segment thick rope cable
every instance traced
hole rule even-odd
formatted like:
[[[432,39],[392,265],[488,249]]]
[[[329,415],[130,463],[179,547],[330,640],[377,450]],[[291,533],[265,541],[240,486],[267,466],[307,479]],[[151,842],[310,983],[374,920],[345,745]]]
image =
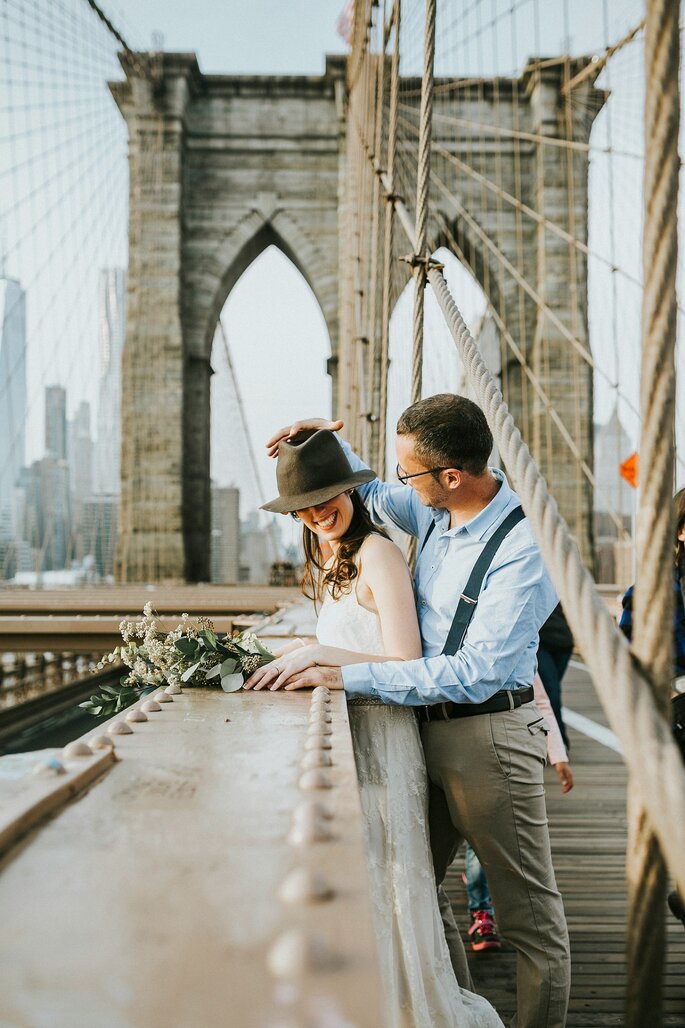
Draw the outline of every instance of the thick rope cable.
[[[647,808],[672,872],[682,889],[685,884],[685,769],[668,724],[654,698],[647,673],[633,660],[631,652],[581,559],[580,552],[503,399],[459,311],[439,268],[430,268],[427,275],[478,401],[486,416],[496,442],[527,515],[581,651],[610,722],[621,743],[626,765],[635,773],[634,784]]]
[[[675,392],[675,352],[677,317],[676,274],[678,252],[677,217],[679,166],[678,144],[680,100],[679,93],[679,0],[648,0],[645,39],[645,204],[643,250],[644,287],[642,313],[641,409],[642,419],[640,450],[641,493],[637,527],[637,575],[634,600],[634,653],[651,674],[654,700],[665,716],[668,712],[672,666],[671,639],[674,600],[670,569],[673,561],[673,475]],[[627,962],[626,1024],[631,1028],[661,1021],[665,935],[664,914],[667,873],[646,807],[632,800],[629,809],[629,843],[628,858],[629,912]]]
[[[427,249],[433,102],[436,10],[436,0],[426,0],[424,34],[424,44],[417,169],[416,220],[411,259],[414,271],[414,298],[412,328],[411,395],[411,404],[420,401],[422,392],[425,300],[425,291],[427,283],[427,268],[430,255]],[[407,558],[410,568],[414,568],[417,557],[417,539],[413,537],[408,541]]]
[[[84,0],[108,30],[122,47],[125,52],[127,57],[131,64],[138,72],[141,76],[146,78],[150,76],[150,67],[149,63],[132,50],[126,41],[97,3],[93,0]]]
[[[395,0],[394,11],[394,41],[390,73],[390,91],[388,121],[387,180],[383,251],[383,286],[380,360],[378,446],[376,467],[380,476],[384,477],[386,468],[389,335],[392,296],[391,291],[393,267],[395,204],[395,173],[399,96],[399,69],[401,26],[401,0]]]
[[[414,257],[418,259],[414,268],[415,284],[412,337],[413,342],[412,359],[411,402],[415,404],[421,397],[423,361],[423,340],[426,275],[428,213],[433,102],[436,8],[436,0],[426,0],[423,66],[418,151],[416,209],[416,227],[414,243]]]

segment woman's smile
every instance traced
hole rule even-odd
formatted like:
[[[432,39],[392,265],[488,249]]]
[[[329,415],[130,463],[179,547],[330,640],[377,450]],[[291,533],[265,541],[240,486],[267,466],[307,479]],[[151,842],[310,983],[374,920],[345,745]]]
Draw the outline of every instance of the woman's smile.
[[[324,531],[327,532],[333,529],[338,519],[338,512],[334,510],[330,512],[326,512],[323,516],[318,516],[315,520],[315,524]]]

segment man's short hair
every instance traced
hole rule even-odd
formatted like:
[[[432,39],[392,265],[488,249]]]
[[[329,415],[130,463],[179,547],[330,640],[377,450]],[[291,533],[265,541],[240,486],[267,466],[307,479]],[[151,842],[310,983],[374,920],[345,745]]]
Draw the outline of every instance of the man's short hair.
[[[409,435],[413,437],[416,458],[428,467],[456,468],[473,475],[479,475],[485,470],[493,447],[493,438],[483,412],[478,405],[465,397],[454,394],[445,393],[434,395],[421,400],[407,408],[398,419],[397,430],[398,435]]]

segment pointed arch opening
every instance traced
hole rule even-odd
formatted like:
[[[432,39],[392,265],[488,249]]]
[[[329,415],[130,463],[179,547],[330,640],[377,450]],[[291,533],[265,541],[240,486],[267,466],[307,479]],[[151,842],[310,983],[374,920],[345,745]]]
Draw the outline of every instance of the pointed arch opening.
[[[216,322],[211,352],[210,439],[212,581],[268,582],[273,561],[297,562],[300,529],[292,519],[259,511],[260,504],[276,495],[275,462],[265,456],[264,442],[279,428],[305,416],[331,416],[331,381],[326,369],[332,345],[324,312],[300,265],[284,246],[272,241],[264,247],[259,244],[275,237],[265,232],[241,255],[242,271],[237,275],[238,264],[228,271],[223,283],[230,286]]]

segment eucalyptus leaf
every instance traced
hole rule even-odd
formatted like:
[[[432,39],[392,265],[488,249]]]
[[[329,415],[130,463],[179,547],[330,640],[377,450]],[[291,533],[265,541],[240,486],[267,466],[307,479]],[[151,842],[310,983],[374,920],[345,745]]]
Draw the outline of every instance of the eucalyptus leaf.
[[[207,680],[221,675],[222,666],[221,664],[217,664],[205,673],[205,678]]]
[[[222,678],[233,673],[239,662],[234,658],[228,658],[223,661],[220,667],[220,673]]]
[[[79,707],[94,716],[100,715],[102,708],[99,704],[91,702],[90,700],[79,703]]]
[[[235,674],[229,674],[221,677],[221,686],[224,691],[230,693],[240,690],[243,686],[243,678],[242,674],[239,673]]]
[[[201,661],[199,661],[193,665],[189,668],[181,675],[181,680],[186,683],[198,669],[200,666]]]
[[[175,648],[185,656],[190,657],[194,656],[198,647],[197,640],[185,638],[180,638],[175,643]]]
[[[269,651],[259,640],[260,639],[255,638],[254,643],[256,649],[259,654],[264,658],[269,658],[264,660],[263,666],[268,663],[274,660],[275,658],[274,654]]]
[[[200,636],[204,641],[208,648],[215,650],[217,642],[217,638],[215,634],[212,630],[208,629],[204,629],[200,632]]]

